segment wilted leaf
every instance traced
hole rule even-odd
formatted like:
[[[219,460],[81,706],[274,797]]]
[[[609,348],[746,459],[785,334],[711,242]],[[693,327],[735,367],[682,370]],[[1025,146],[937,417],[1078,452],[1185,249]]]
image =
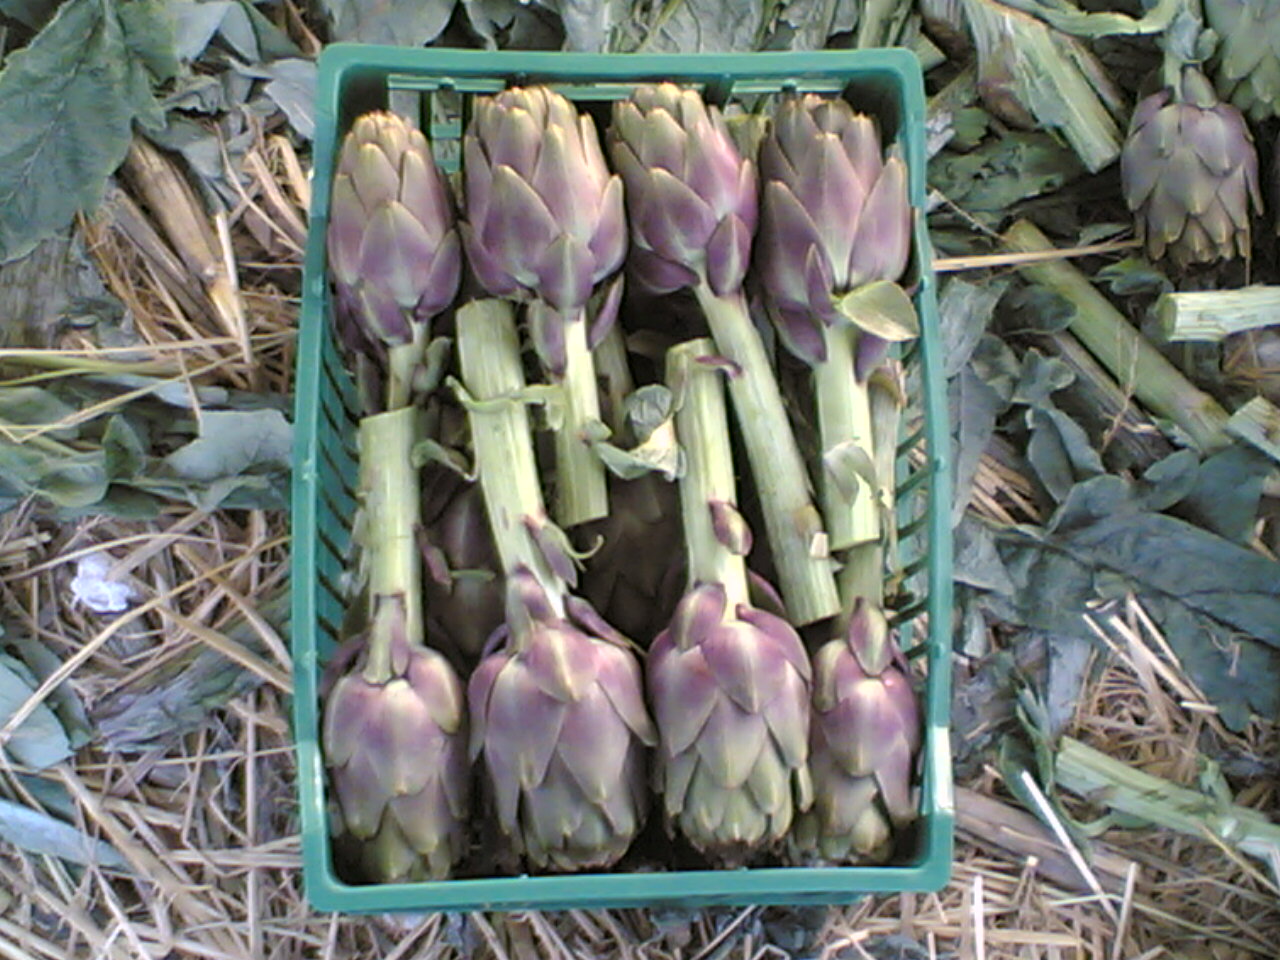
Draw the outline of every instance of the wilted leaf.
[[[315,127],[314,102],[317,77],[317,70],[315,61],[297,58],[290,58],[277,61],[263,68],[271,77],[263,91],[281,108],[298,134],[308,139],[312,138]]]
[[[665,6],[658,26],[643,45],[644,52],[668,52],[681,53],[754,50],[762,36],[763,0],[680,0]]]
[[[943,289],[938,305],[940,334],[944,361],[944,373],[947,378],[954,377],[968,361],[989,324],[994,310],[1009,285],[1006,281],[973,283],[957,278],[949,281]]]
[[[111,418],[103,437],[104,466],[108,479],[114,482],[132,480],[141,474],[146,462],[147,452],[142,441],[134,427],[124,415],[117,414]]]
[[[1027,422],[1031,432],[1027,448],[1027,458],[1042,483],[1056,501],[1061,501],[1076,482],[1104,473],[1105,469],[1097,452],[1093,449],[1083,428],[1065,413],[1048,404],[1027,410]]]
[[[952,524],[959,523],[972,496],[973,484],[983,453],[994,432],[999,414],[1007,409],[1008,401],[970,365],[963,369],[953,383],[951,409],[955,422],[953,428],[953,446],[955,461],[955,472],[952,511]]]
[[[819,50],[824,48],[833,35],[854,30],[857,21],[859,5],[856,0],[791,0],[782,4],[778,19],[778,31],[787,31],[782,38],[785,48],[797,50]]]
[[[1052,394],[1070,385],[1074,379],[1074,374],[1066,363],[1055,357],[1046,357],[1032,347],[1023,355],[1018,381],[1011,395],[1011,402],[1036,407],[1048,405]]]
[[[63,681],[52,691],[46,701],[61,722],[71,747],[76,748],[85,744],[92,738],[92,728],[82,702],[69,683]],[[42,682],[61,667],[62,661],[38,639],[27,631],[12,629],[4,631],[5,639],[16,649],[22,661],[30,670],[35,680]]]
[[[157,121],[157,109],[142,60],[131,56],[116,8],[99,0],[68,0],[29,46],[10,55],[0,73],[0,261],[24,255],[41,240],[67,225],[77,211],[92,209],[102,197],[107,176],[122,163],[131,138],[133,120]],[[131,37],[135,48],[141,38]]]
[[[35,854],[53,856],[74,863],[87,865],[93,864],[112,869],[126,869],[128,863],[111,845],[99,839],[92,838],[76,828],[39,811],[0,798],[0,839]]]
[[[37,31],[43,27],[55,11],[58,5],[57,0],[0,0],[0,13],[21,23],[29,29]]]
[[[1244,444],[1238,443],[1208,458],[1194,474],[1193,485],[1185,497],[1178,500],[1174,513],[1230,540],[1244,543],[1251,537],[1257,520],[1264,480],[1271,472],[1273,465],[1264,454]]]
[[[993,220],[1000,220],[1010,207],[1023,200],[1056,190],[1084,174],[1084,169],[1074,152],[1044,133],[1011,132],[983,144],[969,153],[958,154],[946,149],[929,163],[928,183],[967,212],[988,215]]]
[[[564,27],[567,48],[574,51],[589,52],[605,52],[613,27],[628,15],[629,5],[625,0],[540,0],[543,4],[558,14]]]
[[[456,0],[322,0],[321,5],[332,22],[331,40],[415,46],[420,46],[431,42],[443,31],[449,20]]]
[[[1041,286],[1033,284],[1015,287],[1000,302],[998,311],[1002,330],[1006,332],[1030,332],[1047,334],[1065,331],[1076,316],[1076,308],[1072,302],[1053,291]]]
[[[233,477],[252,471],[287,469],[290,462],[292,443],[292,427],[278,410],[257,410],[253,411],[207,411],[201,416],[199,438],[168,455],[167,462],[178,476],[188,480],[205,481]]]
[[[1095,275],[1097,280],[1107,285],[1113,294],[1121,296],[1164,293],[1174,289],[1170,280],[1161,272],[1145,259],[1140,257],[1128,257],[1102,268]]]
[[[31,714],[14,732],[3,748],[13,759],[26,766],[38,770],[60,762],[70,756],[72,751],[66,732],[49,706],[42,701]],[[0,727],[4,727],[33,693],[34,684],[20,675],[26,670],[21,664],[8,657],[0,656]]]

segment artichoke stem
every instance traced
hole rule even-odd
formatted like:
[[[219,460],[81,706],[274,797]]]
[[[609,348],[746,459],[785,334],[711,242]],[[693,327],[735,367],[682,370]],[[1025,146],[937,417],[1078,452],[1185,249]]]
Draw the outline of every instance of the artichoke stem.
[[[864,542],[878,540],[880,535],[878,507],[872,485],[861,475],[836,475],[850,470],[848,462],[829,462],[828,457],[839,447],[851,443],[865,451],[869,460],[874,458],[870,401],[867,383],[857,381],[855,373],[855,347],[857,332],[846,322],[824,327],[827,357],[814,371],[821,448],[823,453],[821,494],[823,513],[833,551],[840,551]]]
[[[713,336],[717,352],[737,366],[727,387],[748,454],[764,516],[766,533],[778,573],[778,581],[790,621],[800,626],[838,614],[840,605],[822,521],[811,499],[809,479],[763,344],[751,320],[741,292],[717,296],[704,281],[694,289]]]
[[[601,419],[594,361],[588,343],[585,313],[564,322],[566,365],[562,381],[565,402],[564,421],[555,433],[555,447],[557,478],[556,517],[561,526],[571,527],[602,518],[608,515],[608,500],[604,467],[586,439],[588,425]]]
[[[417,409],[404,407],[365,418],[359,424],[360,477],[367,541],[364,545],[368,560],[370,607],[375,613],[386,606],[377,602],[378,597],[399,596],[403,597],[406,635],[410,645],[425,642],[420,548],[416,539],[420,518],[419,472],[410,459],[416,436]],[[391,676],[389,640],[394,631],[372,629],[365,676],[370,682],[383,683]]]
[[[625,399],[635,389],[634,380],[628,363],[626,342],[619,323],[614,323],[593,351],[596,372],[606,399],[606,408],[603,412],[606,424],[613,433],[613,443],[619,443],[619,439],[627,432],[627,426],[624,405]]]
[[[717,537],[711,505],[716,502],[737,506],[735,477],[728,431],[728,417],[720,370],[697,362],[697,358],[714,355],[715,345],[706,338],[677,345],[668,351],[667,380],[678,398],[679,407],[676,413],[677,437],[685,456],[685,472],[679,483],[690,589],[701,584],[721,584],[726,592],[726,614],[732,618],[739,604],[749,603],[749,590],[744,557],[735,553]]]
[[[413,397],[413,382],[419,367],[423,360],[429,332],[429,325],[425,323],[412,323],[413,338],[409,343],[390,346],[388,351],[387,410],[394,410],[410,405]]]
[[[458,355],[465,388],[470,397],[468,416],[474,454],[489,522],[504,574],[524,566],[541,583],[558,615],[563,615],[566,588],[562,579],[553,572],[533,536],[531,527],[548,521],[539,481],[527,409],[520,394],[526,387],[514,317],[514,305],[502,300],[488,299],[471,302],[458,310],[456,323]]]

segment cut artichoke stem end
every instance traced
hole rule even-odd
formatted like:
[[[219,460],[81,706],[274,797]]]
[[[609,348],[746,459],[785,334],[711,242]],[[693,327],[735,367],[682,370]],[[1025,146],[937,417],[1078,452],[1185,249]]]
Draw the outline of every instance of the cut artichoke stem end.
[[[557,479],[556,518],[563,527],[573,527],[608,516],[608,498],[604,466],[586,439],[590,424],[600,422],[601,414],[594,359],[588,343],[586,314],[581,312],[578,317],[564,321],[565,353],[565,370],[561,381],[564,393],[564,421],[555,433],[555,444]]]
[[[564,616],[567,591],[565,581],[552,570],[529,525],[547,520],[545,506],[539,482],[528,413],[520,394],[526,388],[512,303],[496,298],[469,302],[457,312],[458,357],[469,402],[468,415],[476,465],[491,530],[503,570],[508,573],[522,567],[530,571],[542,585],[557,616]]]
[[[410,457],[417,434],[418,411],[412,407],[405,407],[364,418],[359,424],[360,482],[369,571],[368,587],[374,619],[391,605],[379,603],[377,598],[399,596],[404,602],[405,634],[410,644],[422,644],[425,639],[420,548],[416,537],[420,518],[419,474]],[[391,677],[389,640],[394,631],[371,628],[365,677],[371,682],[384,683]]]
[[[862,475],[836,476],[834,470],[849,470],[848,465],[828,461],[827,455],[848,444],[862,449],[869,464],[874,460],[871,411],[868,382],[857,380],[855,369],[855,350],[859,333],[850,323],[823,325],[828,357],[813,370],[821,447],[824,453],[823,475],[821,487],[822,505],[832,551],[839,551],[880,538],[880,528],[877,498],[871,483]]]
[[[765,528],[778,572],[779,585],[790,621],[799,626],[837,615],[840,607],[832,562],[827,551],[815,551],[812,545],[825,541],[820,514],[812,503],[806,470],[760,335],[753,326],[741,291],[717,296],[704,279],[693,289],[714,338],[716,350],[737,368],[729,381],[728,390],[742,434],[764,514]]]
[[[727,504],[736,508],[735,477],[728,431],[728,418],[720,369],[700,362],[699,358],[714,355],[715,347],[709,339],[697,339],[670,348],[667,360],[667,383],[677,395],[676,434],[685,455],[686,471],[679,483],[690,587],[702,584],[721,584],[726,594],[725,616],[734,618],[739,604],[750,603],[745,559],[720,540],[714,525],[713,504]]]

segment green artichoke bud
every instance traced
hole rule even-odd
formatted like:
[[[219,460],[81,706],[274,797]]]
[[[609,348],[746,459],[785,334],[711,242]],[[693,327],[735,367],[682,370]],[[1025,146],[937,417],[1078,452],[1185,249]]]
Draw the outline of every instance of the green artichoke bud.
[[[751,550],[750,530],[734,506],[734,477],[721,373],[705,362],[712,345],[706,340],[679,345],[669,352],[668,377],[678,398],[677,433],[687,458],[680,488],[690,586],[669,627],[654,640],[646,665],[649,688],[659,732],[658,775],[668,819],[698,850],[718,861],[737,865],[785,837],[795,814],[813,802],[807,768],[810,664],[798,634],[786,620],[751,606],[744,556]]]
[[[462,264],[453,203],[447,183],[436,166],[424,134],[394,114],[378,111],[360,116],[344,139],[334,176],[327,239],[329,268],[336,287],[336,316],[340,332],[349,347],[364,353],[415,345],[420,354],[430,319],[450,305],[458,289]],[[393,379],[411,377],[411,370],[392,369]],[[392,407],[403,405],[405,397],[397,394]],[[403,361],[417,365],[417,355]],[[407,382],[393,388],[408,391]]]
[[[345,831],[360,844],[362,874],[373,882],[392,882],[445,878],[465,852],[470,780],[467,753],[467,718],[461,681],[440,653],[408,641],[403,597],[379,596],[366,648],[355,669],[338,680],[328,697],[323,724],[323,749]]]
[[[1141,101],[1134,111],[1121,161],[1122,184],[1128,206],[1135,214],[1138,234],[1151,258],[1169,257],[1180,267],[1249,255],[1251,243],[1251,212],[1261,213],[1262,204],[1258,181],[1258,162],[1253,140],[1242,114],[1235,107],[1219,101],[1204,76],[1190,67],[1183,73],[1181,96],[1167,88]]]
[[[1214,59],[1216,83],[1221,95],[1257,122],[1280,114],[1280,0],[1204,0],[1204,10],[1208,25],[1218,34],[1218,45]]]
[[[536,577],[523,567],[508,576],[507,647],[485,658],[471,677],[468,692],[472,721],[472,757],[482,754],[496,803],[499,825],[516,850],[537,867],[562,871],[607,868],[620,860],[645,822],[649,804],[646,786],[646,748],[657,743],[654,728],[644,705],[640,667],[619,636],[581,604],[570,604],[573,617],[559,615]]]
[[[728,386],[760,496],[765,527],[790,619],[804,625],[833,615],[840,609],[822,519],[812,502],[809,481],[767,352],[751,318],[742,289],[758,213],[756,169],[751,160],[742,157],[719,111],[704,104],[698,93],[665,83],[638,87],[630,100],[616,103],[609,138],[611,154],[624,180],[632,241],[628,266],[643,290],[661,294],[691,287],[715,341],[715,349],[736,372]]]
[[[666,83],[639,87],[630,100],[616,102],[609,137],[610,153],[627,186],[633,245],[629,263],[640,285],[653,293],[667,293],[698,285],[703,278],[718,296],[739,290],[746,272],[757,218],[757,180],[754,165],[741,157],[718,109],[707,106],[697,92]]]
[[[811,810],[798,822],[793,844],[806,856],[833,863],[882,863],[892,854],[895,832],[910,824],[917,816],[911,793],[912,772],[920,742],[920,714],[907,663],[891,638],[887,622],[879,608],[860,599],[855,602],[845,637],[826,643],[814,657],[813,706],[809,760],[816,800]]]
[[[480,285],[491,295],[529,303],[526,315],[531,339],[547,376],[563,386],[564,424],[556,431],[557,519],[566,527],[607,516],[608,504],[604,470],[589,446],[588,434],[601,417],[585,310],[596,287],[619,271],[627,244],[622,181],[608,170],[591,116],[579,113],[567,99],[543,87],[510,88],[492,97],[480,98],[463,142],[466,220],[460,229],[470,263]],[[613,308],[595,320],[599,327],[613,323],[618,298],[604,298]]]

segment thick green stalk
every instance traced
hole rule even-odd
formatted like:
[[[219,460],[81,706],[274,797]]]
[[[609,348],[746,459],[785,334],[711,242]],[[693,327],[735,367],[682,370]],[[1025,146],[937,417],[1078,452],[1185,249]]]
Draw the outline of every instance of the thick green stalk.
[[[839,455],[839,451],[851,444],[874,456],[870,406],[867,384],[858,382],[855,373],[855,351],[857,331],[847,323],[823,327],[828,357],[814,371],[822,462],[822,508],[832,551],[839,551],[879,538],[879,516],[872,487],[863,476],[837,474],[848,472],[848,460]]]
[[[741,292],[717,297],[703,281],[694,290],[707,319],[718,352],[737,367],[727,386],[743,437],[764,516],[766,532],[778,573],[779,585],[790,620],[798,626],[836,615],[840,606],[821,516],[813,505],[807,473],[761,339],[752,322]]]
[[[1213,836],[1251,855],[1273,863],[1280,854],[1280,825],[1273,824],[1261,812],[1233,804],[1227,799],[1186,788],[1134,768],[1069,737],[1062,737],[1054,764],[1055,781],[1063,788],[1092,799],[1117,812],[1195,837]]]
[[[565,584],[551,569],[530,530],[548,522],[538,475],[527,408],[521,394],[526,387],[512,303],[499,299],[474,300],[458,310],[456,319],[458,355],[466,392],[471,439],[490,526],[504,573],[523,565],[538,578],[559,613],[563,613]]]
[[[1231,444],[1226,428],[1228,414],[1212,397],[1192,385],[1179,370],[1150,344],[1089,280],[1081,271],[1064,261],[1027,263],[1018,269],[1028,278],[1067,299],[1077,308],[1068,328],[1099,360],[1124,388],[1132,389],[1133,394],[1149,411],[1178,425],[1202,452],[1212,452]],[[1032,224],[1026,220],[1015,223],[1004,235],[1005,247],[1016,252],[1040,252],[1054,249],[1053,244]]]
[[[685,456],[685,473],[679,484],[690,585],[720,583],[726,591],[726,609],[730,617],[739,604],[750,602],[745,559],[734,552],[717,536],[712,511],[713,502],[737,507],[736,484],[728,430],[728,419],[721,370],[697,362],[697,358],[715,355],[715,345],[708,339],[698,339],[677,345],[667,352],[667,381],[677,396],[676,434]]]
[[[1220,341],[1233,334],[1280,324],[1280,286],[1254,286],[1241,289],[1168,293],[1161,296],[1155,307],[1165,336],[1169,341]]]
[[[614,443],[620,443],[627,427],[624,411],[624,400],[634,389],[634,381],[628,362],[626,342],[620,324],[615,322],[594,350],[594,361],[597,377],[606,400],[604,415],[605,424],[612,430]]]
[[[608,516],[608,499],[604,467],[585,439],[589,423],[600,421],[600,408],[594,361],[588,343],[585,313],[575,318],[558,322],[564,322],[566,367],[562,380],[564,395],[564,421],[555,433],[555,445],[557,480],[556,514],[558,522],[567,528]]]
[[[377,609],[376,597],[403,596],[406,634],[411,645],[425,642],[420,548],[416,536],[421,521],[419,472],[410,459],[416,437],[417,409],[405,407],[365,418],[359,424],[360,482],[364,513],[365,549],[368,562],[368,588],[371,610]],[[370,632],[370,649],[364,676],[372,682],[385,682],[391,672],[387,643],[392,631],[378,629]]]

